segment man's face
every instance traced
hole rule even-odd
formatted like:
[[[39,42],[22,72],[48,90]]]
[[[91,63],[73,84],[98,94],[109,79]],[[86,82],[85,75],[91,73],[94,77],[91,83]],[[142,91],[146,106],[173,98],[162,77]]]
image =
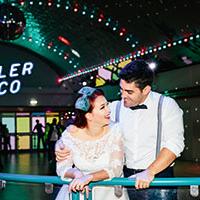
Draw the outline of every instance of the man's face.
[[[147,86],[142,90],[136,86],[136,84],[134,82],[128,83],[124,80],[122,78],[120,81],[120,86],[121,96],[124,101],[124,106],[126,107],[130,107],[135,106],[144,102],[146,98],[150,91],[151,87],[149,86]]]

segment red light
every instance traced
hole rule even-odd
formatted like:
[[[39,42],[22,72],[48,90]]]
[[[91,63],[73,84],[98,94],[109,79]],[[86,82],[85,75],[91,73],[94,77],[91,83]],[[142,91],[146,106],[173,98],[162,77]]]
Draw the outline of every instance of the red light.
[[[101,12],[100,17],[100,18],[104,18],[104,16]]]
[[[188,39],[186,38],[185,37],[184,42],[188,42]]]
[[[65,44],[69,46],[71,45],[71,42],[67,39],[61,36],[58,36],[58,40]]]
[[[62,78],[57,78],[56,83],[59,84],[62,82]]]
[[[48,0],[48,6],[52,6],[52,0]]]
[[[22,6],[23,4],[24,6],[25,0],[19,0],[19,2]]]
[[[76,3],[74,6],[74,10],[73,8],[74,12],[78,12],[79,8],[79,5]]]
[[[170,43],[168,43],[167,46],[170,47],[173,45]]]
[[[48,49],[50,49],[53,45],[53,43],[51,41],[48,45]]]
[[[121,28],[119,35],[122,36],[125,34],[126,30],[125,28]]]
[[[68,59],[69,55],[68,53],[64,53],[64,58],[65,60]]]
[[[98,22],[102,22],[104,18],[104,16],[101,12],[99,15]]]
[[[51,113],[53,111],[49,108],[47,108],[46,113]]]
[[[98,22],[102,22],[102,19],[100,18],[99,17]]]

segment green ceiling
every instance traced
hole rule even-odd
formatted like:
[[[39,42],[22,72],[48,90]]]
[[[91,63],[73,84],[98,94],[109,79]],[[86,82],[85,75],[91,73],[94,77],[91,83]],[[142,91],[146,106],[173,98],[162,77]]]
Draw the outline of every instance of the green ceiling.
[[[199,1],[191,1],[187,0],[179,1],[178,0],[172,1],[147,1],[143,0],[139,1],[90,1],[42,0],[40,1],[36,0],[32,1],[28,0],[19,0],[1,1],[3,3],[9,3],[19,8],[24,13],[26,21],[26,27],[24,33],[19,39],[12,41],[6,41],[28,48],[52,62],[56,70],[62,76],[86,68],[103,63],[108,60],[118,58],[129,53],[161,45],[178,40],[191,35],[199,33],[200,24],[198,20],[200,16],[199,11],[200,6]],[[159,62],[159,71],[165,71],[186,65],[181,58],[185,56],[194,63],[200,63],[200,41],[194,40],[191,42],[144,56],[145,59],[153,59]],[[59,35],[70,41],[70,45],[66,45],[58,39]],[[120,36],[121,30],[124,30],[124,35]],[[97,20],[102,17],[101,23]]]

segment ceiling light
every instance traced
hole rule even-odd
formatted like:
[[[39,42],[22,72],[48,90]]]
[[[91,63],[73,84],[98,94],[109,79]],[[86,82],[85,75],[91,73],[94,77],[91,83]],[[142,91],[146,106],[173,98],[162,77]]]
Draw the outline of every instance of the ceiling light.
[[[79,58],[80,58],[80,54],[76,51],[77,50],[71,49],[71,52],[76,56]]]
[[[86,86],[87,84],[86,80],[85,82],[84,80],[82,83],[83,86]]]
[[[150,69],[154,70],[157,66],[158,65],[154,62],[150,62],[152,63],[148,63]]]
[[[32,106],[36,106],[38,103],[37,99],[33,98],[30,100],[30,105]]]

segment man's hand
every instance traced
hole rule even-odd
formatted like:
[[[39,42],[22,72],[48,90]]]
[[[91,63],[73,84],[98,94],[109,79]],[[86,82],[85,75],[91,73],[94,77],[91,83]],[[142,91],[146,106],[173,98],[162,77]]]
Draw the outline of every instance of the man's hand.
[[[136,179],[135,188],[138,189],[143,189],[148,188],[150,184],[153,180],[155,176],[150,170],[147,169],[139,173],[133,175],[128,178],[134,178]]]
[[[69,148],[68,148],[62,143],[62,139],[61,139],[57,141],[55,147],[56,162],[57,161],[62,161],[69,158],[71,156],[71,152]],[[77,127],[73,125],[71,125],[67,127],[67,131],[71,133],[73,133],[77,131]]]
[[[61,140],[58,140],[56,144],[55,149],[56,161],[59,161],[57,162],[62,161],[67,159],[71,156],[71,152],[70,149],[69,149],[63,144]]]

